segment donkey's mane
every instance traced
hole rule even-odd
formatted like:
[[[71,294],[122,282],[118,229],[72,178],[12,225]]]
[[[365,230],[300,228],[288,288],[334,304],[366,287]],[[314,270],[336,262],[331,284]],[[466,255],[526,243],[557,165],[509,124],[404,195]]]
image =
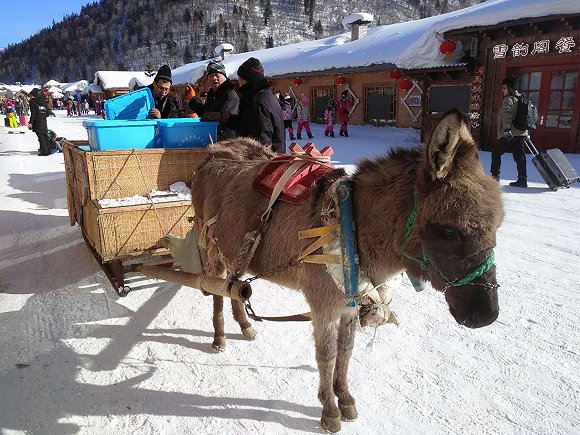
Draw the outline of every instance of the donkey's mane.
[[[408,170],[416,170],[424,157],[424,151],[421,147],[417,147],[409,149],[397,147],[388,151],[385,155],[380,156],[369,159],[364,159],[357,163],[357,168],[352,178],[356,178],[362,175],[388,175],[393,174],[392,168],[407,167]]]

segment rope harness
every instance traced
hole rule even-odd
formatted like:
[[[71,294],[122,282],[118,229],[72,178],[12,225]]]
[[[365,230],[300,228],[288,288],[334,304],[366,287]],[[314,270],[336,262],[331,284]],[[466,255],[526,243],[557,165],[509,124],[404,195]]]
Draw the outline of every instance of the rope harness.
[[[444,291],[451,287],[459,287],[467,284],[487,286],[487,284],[473,284],[472,281],[489,271],[494,262],[494,251],[492,250],[485,261],[471,272],[467,274],[461,279],[457,278],[453,280],[449,279],[437,266],[431,259],[422,246],[422,259],[413,256],[406,250],[408,242],[413,231],[417,217],[418,203],[418,196],[415,192],[414,197],[414,207],[407,220],[405,236],[400,249],[402,254],[407,258],[413,260],[418,263],[421,270],[426,271],[431,263],[433,267],[445,281],[447,284],[444,289]]]

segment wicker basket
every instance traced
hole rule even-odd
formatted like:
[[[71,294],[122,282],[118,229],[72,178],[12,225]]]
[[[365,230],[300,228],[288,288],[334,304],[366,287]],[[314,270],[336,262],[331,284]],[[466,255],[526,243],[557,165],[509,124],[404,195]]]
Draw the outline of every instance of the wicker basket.
[[[116,199],[136,195],[146,196],[151,190],[168,190],[170,185],[177,181],[189,183],[196,166],[206,155],[205,149],[152,149],[92,152],[81,149],[78,142],[64,142],[65,166],[66,170],[68,210],[71,224],[79,223],[86,240],[99,256],[103,262],[136,257],[167,254],[168,250],[163,247],[161,242],[166,234],[184,236],[191,227],[188,218],[194,215],[190,201],[181,201],[121,207],[102,208],[97,201],[101,199]]]

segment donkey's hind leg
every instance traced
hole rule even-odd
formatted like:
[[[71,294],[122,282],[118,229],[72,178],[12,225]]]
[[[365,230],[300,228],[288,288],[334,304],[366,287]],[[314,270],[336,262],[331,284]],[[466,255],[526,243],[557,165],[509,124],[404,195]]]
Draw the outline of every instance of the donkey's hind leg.
[[[224,325],[223,306],[223,296],[213,295],[213,316],[214,338],[212,346],[216,351],[221,351],[225,350],[226,342],[226,338]]]
[[[234,318],[239,325],[241,329],[242,334],[249,340],[253,340],[257,334],[248,320],[246,313],[244,309],[242,301],[232,299],[232,310]]]
[[[338,335],[336,367],[334,373],[334,381],[333,386],[335,395],[338,397],[338,405],[343,420],[348,421],[354,420],[358,417],[355,400],[349,392],[348,385],[348,367],[354,345],[354,341],[357,321],[357,316],[350,314],[344,314],[341,318]]]
[[[327,431],[332,433],[340,431],[341,425],[341,414],[336,404],[333,388],[333,377],[337,353],[337,330],[338,320],[334,320],[326,316],[322,317],[316,316],[313,309],[313,323],[317,364],[320,378],[319,385],[318,397],[323,407],[322,413],[321,424],[322,428]]]

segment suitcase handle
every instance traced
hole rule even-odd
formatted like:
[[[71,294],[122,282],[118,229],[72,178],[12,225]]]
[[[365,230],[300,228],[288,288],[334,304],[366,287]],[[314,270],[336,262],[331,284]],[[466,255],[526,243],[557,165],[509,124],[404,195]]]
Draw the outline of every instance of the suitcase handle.
[[[538,151],[533,143],[530,138],[527,138],[524,142],[526,146],[532,155],[535,156],[539,154]]]

